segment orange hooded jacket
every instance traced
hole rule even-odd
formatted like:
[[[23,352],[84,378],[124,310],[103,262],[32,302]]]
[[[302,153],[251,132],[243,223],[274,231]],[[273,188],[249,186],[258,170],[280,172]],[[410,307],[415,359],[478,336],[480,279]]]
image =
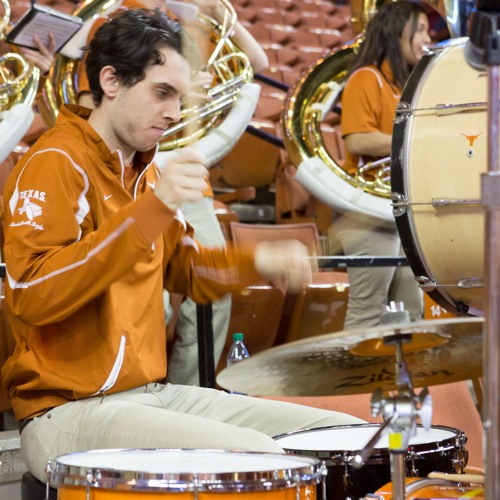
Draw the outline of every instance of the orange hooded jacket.
[[[134,166],[139,172],[132,194],[125,184],[124,169],[119,150],[113,154],[86,120],[89,111],[75,106],[62,106],[55,127],[42,136],[17,165],[8,180],[4,192],[4,256],[7,268],[6,291],[7,314],[16,340],[16,350],[2,369],[2,383],[11,400],[17,419],[31,418],[49,408],[74,400],[100,394],[118,392],[163,379],[166,374],[166,334],[162,294],[163,288],[192,297],[196,302],[207,303],[231,291],[240,289],[258,279],[253,263],[253,254],[226,249],[204,251],[192,237],[192,228],[185,223],[180,212],[175,213],[160,201],[152,191],[159,173],[152,159],[156,151],[135,154]]]

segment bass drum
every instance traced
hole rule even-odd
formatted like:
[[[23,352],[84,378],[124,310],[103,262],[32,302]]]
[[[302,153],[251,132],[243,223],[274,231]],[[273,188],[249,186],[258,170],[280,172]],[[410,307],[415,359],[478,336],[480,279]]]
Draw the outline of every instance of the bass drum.
[[[393,205],[397,228],[409,263],[422,288],[441,306],[458,314],[483,315],[485,297],[483,269],[484,253],[484,218],[480,200],[480,176],[487,168],[487,79],[485,74],[472,69],[464,59],[465,39],[458,39],[422,58],[413,71],[403,91],[393,130],[391,176]]]

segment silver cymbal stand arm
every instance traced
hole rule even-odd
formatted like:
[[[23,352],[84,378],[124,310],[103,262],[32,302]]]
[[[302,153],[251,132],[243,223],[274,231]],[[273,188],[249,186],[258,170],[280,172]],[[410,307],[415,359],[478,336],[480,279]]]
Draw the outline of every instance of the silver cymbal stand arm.
[[[396,352],[396,384],[398,388],[398,394],[392,401],[388,401],[394,412],[394,416],[398,413],[399,417],[391,427],[394,432],[389,435],[389,446],[391,470],[391,477],[393,484],[393,500],[405,500],[406,476],[405,457],[410,438],[416,432],[416,417],[417,413],[416,402],[410,375],[403,357],[402,345],[405,337],[397,335],[395,339],[390,341],[394,345]],[[384,414],[388,409],[387,403],[384,408]]]
[[[430,428],[432,412],[431,398],[426,387],[417,397],[414,392],[411,376],[404,358],[403,347],[404,342],[411,341],[411,334],[405,334],[397,330],[395,334],[384,338],[384,343],[395,347],[395,374],[398,393],[395,397],[384,398],[382,390],[378,389],[373,393],[371,405],[373,417],[382,414],[384,423],[359,454],[355,456],[351,464],[355,468],[361,468],[365,459],[370,456],[379,438],[388,427],[392,431],[389,435],[389,448],[391,464],[391,477],[393,484],[393,500],[405,500],[406,478],[405,458],[410,438],[416,433],[416,420],[419,415],[425,429]],[[409,320],[409,316],[402,303],[391,302],[386,308],[386,312],[381,316],[381,324],[396,323]]]
[[[376,444],[388,426],[392,425],[399,417],[399,413],[395,412],[390,419],[385,421],[376,432],[361,451],[353,457],[353,460],[351,464],[354,469],[360,469],[363,465],[366,459],[370,457],[373,451]]]

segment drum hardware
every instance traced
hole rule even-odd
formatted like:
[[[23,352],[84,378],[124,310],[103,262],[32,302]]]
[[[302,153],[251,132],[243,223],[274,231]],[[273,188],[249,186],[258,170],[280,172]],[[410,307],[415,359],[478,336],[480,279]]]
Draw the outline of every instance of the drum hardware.
[[[410,202],[401,193],[392,192],[391,197],[394,217],[397,217],[405,214],[408,207],[415,206],[431,206],[436,207],[457,206],[480,205],[482,200],[476,199],[466,199],[444,198],[432,198],[431,201],[419,202],[414,201]]]
[[[50,483],[52,475],[51,461],[49,461],[45,469],[45,473],[47,478],[46,487],[45,500],[49,500],[50,498]]]
[[[411,108],[411,104],[407,102],[403,101],[400,100],[400,101],[397,106],[395,113],[394,122],[395,124],[399,124],[403,122],[409,117],[412,115],[413,111]]]
[[[500,284],[500,261],[499,257],[500,233],[500,184],[499,180],[500,166],[500,148],[498,137],[500,123],[499,116],[500,111],[499,96],[500,61],[498,55],[500,40],[499,32],[486,22],[497,22],[500,13],[498,3],[494,2],[489,5],[478,0],[476,9],[469,26],[470,39],[464,53],[467,63],[478,70],[487,68],[487,100],[488,104],[487,117],[487,153],[488,167],[487,172],[481,174],[481,198],[485,214],[485,273],[488,293],[486,303],[487,321],[484,339],[485,347],[483,355],[485,391],[485,407],[483,422],[485,431],[486,499],[493,500],[500,497],[500,417],[499,411],[500,365],[499,359],[500,345],[498,334],[500,324],[498,314],[500,299],[498,288]]]
[[[321,485],[321,489],[322,497],[323,499],[327,499],[326,481],[327,473],[328,475],[328,470],[324,461],[322,461],[319,470],[321,474],[322,478],[320,483]]]
[[[396,123],[400,123],[405,119],[417,112],[422,112],[435,111],[436,116],[446,116],[452,114],[473,111],[483,111],[487,109],[488,103],[484,102],[478,102],[455,104],[437,104],[431,107],[424,107],[412,108],[410,103],[405,102],[400,102],[397,107],[396,112]]]
[[[424,292],[428,292],[436,290],[438,288],[454,287],[466,289],[477,288],[485,288],[484,280],[481,278],[472,277],[470,278],[464,278],[460,280],[454,284],[442,284],[425,276],[416,276],[415,279],[419,285],[419,286]]]
[[[354,352],[361,356],[363,351],[368,356],[364,358],[366,364],[370,362],[369,352],[383,356],[391,352],[396,355],[394,361],[396,385],[398,392],[396,396],[384,397],[382,390],[379,386],[374,391],[371,403],[373,416],[382,415],[384,423],[367,439],[368,443],[353,454],[348,451],[340,452],[327,451],[328,441],[321,435],[329,429],[313,429],[291,433],[275,438],[286,451],[303,455],[309,454],[299,446],[301,434],[305,434],[308,445],[319,441],[322,447],[317,456],[326,460],[333,464],[333,476],[339,479],[338,467],[335,471],[335,465],[343,465],[343,472],[340,477],[345,493],[351,498],[353,491],[358,491],[361,487],[355,484],[356,476],[352,469],[357,470],[368,462],[371,468],[380,460],[379,440],[384,433],[389,434],[390,477],[393,481],[394,500],[403,500],[405,493],[406,476],[409,462],[409,476],[414,477],[427,468],[425,451],[417,448],[410,440],[417,434],[417,417],[422,423],[422,427],[427,430],[431,429],[432,409],[431,399],[427,388],[422,389],[417,396],[413,389],[414,385],[405,357],[411,357],[416,341],[414,333],[408,332],[397,323],[389,323],[392,318],[399,319],[404,311],[399,310],[396,305],[391,305],[389,319],[387,313],[383,317],[390,334],[382,338],[378,347],[359,346],[350,349],[346,342],[343,350]],[[453,443],[453,456],[446,467],[449,472],[454,472],[458,466],[460,473],[466,465],[467,453],[462,447],[466,440],[462,433],[462,437],[455,436]],[[332,498],[338,498],[338,485],[333,478],[327,483],[334,488],[336,494]],[[437,456],[450,446],[438,446]],[[339,433],[346,433],[345,426],[338,426]],[[313,359],[309,358],[310,365],[320,359]],[[322,369],[322,377],[329,375]],[[423,367],[417,366],[415,373]],[[306,342],[299,342],[303,347]],[[356,329],[350,334],[355,335]],[[360,494],[365,495],[366,489]]]
[[[435,108],[437,116],[444,116],[452,114],[470,111],[483,111],[487,109],[487,102],[477,102],[475,103],[449,104],[437,104]],[[413,111],[424,111],[430,109],[416,109]]]
[[[356,456],[352,466],[361,467],[366,459],[373,451],[374,445],[386,429],[390,429],[389,435],[391,466],[391,476],[393,484],[394,500],[404,500],[406,479],[405,456],[407,452],[410,439],[416,434],[416,423],[419,418],[425,430],[430,430],[432,418],[432,401],[427,387],[424,387],[418,396],[415,394],[411,376],[404,358],[403,344],[412,342],[411,334],[402,333],[396,329],[396,334],[384,338],[384,343],[395,348],[395,364],[396,384],[398,391],[397,395],[385,399],[381,388],[376,389],[372,396],[371,407],[373,416],[382,415],[384,423],[367,444],[360,454]],[[406,312],[400,305],[391,303],[383,317],[382,324],[390,324],[393,317],[398,319],[401,312]]]

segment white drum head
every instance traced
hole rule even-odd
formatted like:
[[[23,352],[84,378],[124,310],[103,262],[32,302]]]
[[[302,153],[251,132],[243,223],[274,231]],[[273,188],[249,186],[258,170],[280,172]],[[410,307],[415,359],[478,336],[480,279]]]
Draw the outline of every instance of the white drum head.
[[[194,473],[207,474],[268,471],[290,469],[313,464],[311,460],[299,458],[287,455],[231,452],[215,450],[179,450],[157,449],[146,450],[142,449],[122,449],[118,450],[100,450],[64,455],[57,458],[55,462],[69,466],[90,469],[100,469],[161,474],[167,474]]]
[[[363,449],[380,427],[380,424],[361,424],[358,426],[342,426],[307,430],[287,434],[276,438],[278,444],[286,450],[302,450],[306,451],[319,450],[324,451],[328,450],[335,451],[358,451]],[[409,445],[414,445],[439,442],[453,438],[457,434],[451,430],[439,427],[432,427],[428,432],[421,427],[417,427],[416,435],[410,439]],[[388,449],[389,445],[388,440],[388,434],[384,433],[373,448],[378,449]]]
[[[309,485],[315,485],[321,481],[322,475],[318,459],[284,454],[260,453],[251,453],[216,450],[146,449],[112,449],[68,454],[57,457],[53,464],[49,462],[50,484],[64,490],[65,486],[98,489],[121,489],[168,493],[213,491],[224,492],[254,492],[305,487]]]

